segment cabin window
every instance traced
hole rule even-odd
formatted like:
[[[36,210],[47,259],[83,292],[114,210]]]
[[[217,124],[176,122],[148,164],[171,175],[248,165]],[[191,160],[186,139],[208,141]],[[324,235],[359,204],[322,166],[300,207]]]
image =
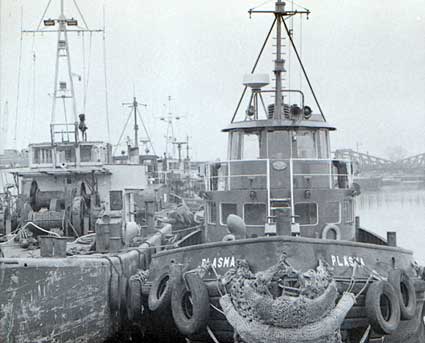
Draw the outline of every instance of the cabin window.
[[[324,130],[320,130],[319,132],[318,130],[318,149],[319,155],[318,157],[322,159],[328,159],[329,157],[329,149],[328,136],[328,132]]]
[[[318,212],[317,203],[297,203],[294,207],[295,213],[296,219],[295,217],[296,222],[300,224],[301,225],[316,225],[318,222]]]
[[[110,210],[114,211],[117,210],[122,210],[123,208],[123,200],[122,191],[110,191]]]
[[[293,139],[294,146],[296,146],[296,154],[293,154],[298,158],[302,158],[306,159],[313,158],[317,158],[317,151],[315,137],[315,132],[307,130],[297,130],[296,135]]]
[[[230,214],[234,214],[237,215],[237,204],[233,203],[221,203],[220,207],[221,221],[221,225],[225,225],[226,224],[227,218]]]
[[[340,223],[341,217],[341,209],[340,202],[328,202],[326,205],[326,211],[324,221],[325,219],[326,223],[332,224],[336,224]]]
[[[90,162],[92,159],[92,146],[88,145],[81,145],[80,148],[80,158],[81,162]]]
[[[232,132],[229,137],[230,140],[229,145],[230,152],[229,155],[229,159],[232,160],[240,160],[241,158],[241,151],[240,147],[241,141],[241,132]]]
[[[33,163],[37,164],[41,164],[52,163],[52,150],[49,148],[34,148],[33,153]]]
[[[244,204],[244,220],[246,225],[263,225],[267,222],[266,213],[267,213],[266,204],[262,203],[248,203]]]
[[[343,203],[343,215],[345,223],[352,223],[354,220],[354,216],[353,201],[350,199],[346,199]]]
[[[211,224],[216,224],[217,220],[217,206],[215,202],[209,201],[208,203],[207,201],[208,217],[208,223]]]
[[[268,153],[267,151],[268,158],[273,159],[285,159],[290,158],[290,138],[289,131],[279,130],[281,131],[271,131],[267,132],[267,145]]]
[[[257,133],[248,133],[244,134],[243,138],[242,147],[242,159],[246,160],[250,160],[259,159],[260,157],[260,135],[257,131]]]

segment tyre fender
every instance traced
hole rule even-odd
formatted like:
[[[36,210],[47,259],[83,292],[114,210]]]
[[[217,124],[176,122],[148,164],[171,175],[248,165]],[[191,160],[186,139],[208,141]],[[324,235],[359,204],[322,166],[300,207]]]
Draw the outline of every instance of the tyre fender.
[[[366,314],[372,327],[376,333],[380,334],[389,335],[397,331],[400,321],[400,304],[398,295],[394,288],[389,282],[382,280],[370,284],[366,296],[365,304]],[[383,309],[381,307],[381,302],[384,298],[388,307],[387,313],[383,313]]]
[[[328,234],[331,230],[335,231],[336,235],[336,240],[341,240],[341,231],[338,225],[334,224],[327,224],[323,227],[322,232],[321,236],[322,238],[323,239],[330,239],[326,236],[328,236]]]
[[[130,321],[137,321],[141,319],[143,312],[142,292],[142,288],[141,281],[133,276],[128,279],[126,295],[126,302],[127,316]]]
[[[162,270],[154,280],[150,289],[148,299],[148,306],[151,311],[163,311],[169,308],[171,301],[171,296],[172,288],[170,278],[170,272],[168,266],[166,269]]]
[[[398,269],[390,271],[388,276],[388,280],[394,288],[398,296],[400,305],[401,319],[404,320],[409,320],[415,317],[416,309],[416,291],[413,282],[404,270]]]
[[[171,304],[173,318],[176,326],[181,333],[186,336],[190,336],[201,332],[205,330],[209,318],[210,310],[210,306],[208,290],[206,285],[197,273],[187,273],[185,276],[185,283],[182,277],[173,279],[173,286]]]

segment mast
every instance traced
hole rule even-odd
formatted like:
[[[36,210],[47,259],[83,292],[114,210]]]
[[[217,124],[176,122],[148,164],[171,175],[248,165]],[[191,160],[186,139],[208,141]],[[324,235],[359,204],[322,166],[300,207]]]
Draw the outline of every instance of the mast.
[[[284,65],[285,61],[282,57],[282,43],[281,45],[282,37],[282,20],[284,20],[282,15],[285,10],[285,3],[280,0],[278,0],[275,5],[276,31],[276,56],[274,73],[275,75],[275,108],[273,118],[276,119],[281,118],[283,106],[282,89],[282,73],[285,72]]]
[[[138,147],[138,131],[137,116],[137,108],[138,104],[136,100],[136,97],[133,98],[133,103],[134,121],[134,146],[137,147]]]
[[[64,107],[65,125],[72,124],[67,121],[65,100],[71,100],[72,106],[73,124],[78,122],[78,116],[75,90],[73,76],[71,58],[68,33],[99,32],[104,32],[99,29],[93,30],[88,28],[87,24],[83,15],[80,10],[76,1],[73,2],[84,24],[84,27],[79,26],[77,19],[67,17],[65,13],[65,0],[60,0],[60,13],[58,18],[51,19],[51,18],[46,19],[46,14],[51,2],[50,0],[45,9],[36,30],[22,30],[22,33],[57,33],[57,42],[55,66],[54,83],[52,100],[51,119],[51,126],[56,125],[56,116],[57,102],[60,98],[63,103]],[[66,60],[67,78],[67,82],[59,80],[60,63],[63,58]],[[40,28],[43,23],[46,28]],[[57,29],[53,28],[57,25]],[[76,134],[76,139],[79,137]]]
[[[282,34],[283,28],[288,34],[285,22],[285,18],[291,17],[297,14],[303,14],[310,15],[310,10],[285,10],[286,3],[281,0],[276,0],[274,11],[268,10],[249,10],[249,14],[256,13],[272,14],[275,16],[276,34],[276,58],[274,62],[275,86],[275,101],[274,106],[273,119],[281,119],[284,115],[283,93],[282,76],[285,71],[285,59],[283,59],[282,46],[282,40],[283,36]],[[259,55],[261,56],[264,46],[264,45]],[[290,36],[289,38],[292,44],[292,39]],[[265,44],[269,36],[268,35],[264,44]],[[259,57],[256,63],[257,64]],[[271,29],[272,31],[273,25]]]

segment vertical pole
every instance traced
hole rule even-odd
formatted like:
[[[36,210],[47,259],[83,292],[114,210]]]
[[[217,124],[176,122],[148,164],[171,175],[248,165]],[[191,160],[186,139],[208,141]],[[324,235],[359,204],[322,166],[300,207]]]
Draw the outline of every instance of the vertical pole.
[[[282,73],[284,70],[284,61],[282,58],[282,46],[281,42],[282,38],[282,22],[283,18],[282,15],[284,11],[285,7],[285,3],[281,0],[277,0],[275,5],[276,27],[276,50],[275,71],[274,69],[275,77],[275,108],[273,118],[277,119],[281,118],[283,112],[282,89]]]
[[[270,174],[270,159],[267,159],[266,162],[267,183],[267,196],[268,202],[267,206],[268,216],[268,220],[270,219],[271,215],[271,193]]]
[[[134,141],[135,139],[134,146],[137,147],[138,147],[138,131],[137,114],[137,108],[138,104],[135,96],[133,99],[134,121]]]
[[[293,170],[293,160],[291,157],[290,162],[290,193],[291,211],[291,223],[294,224],[295,224],[295,217],[294,198],[294,189]]]

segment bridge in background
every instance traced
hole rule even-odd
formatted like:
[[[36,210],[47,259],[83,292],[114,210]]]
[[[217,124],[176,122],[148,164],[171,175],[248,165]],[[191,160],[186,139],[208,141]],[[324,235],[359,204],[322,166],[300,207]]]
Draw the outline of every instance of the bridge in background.
[[[353,161],[356,174],[368,175],[391,176],[420,176],[425,177],[425,153],[412,156],[395,161],[375,156],[365,153],[358,152],[351,149],[339,149],[335,151],[335,158],[340,159],[347,159]]]

